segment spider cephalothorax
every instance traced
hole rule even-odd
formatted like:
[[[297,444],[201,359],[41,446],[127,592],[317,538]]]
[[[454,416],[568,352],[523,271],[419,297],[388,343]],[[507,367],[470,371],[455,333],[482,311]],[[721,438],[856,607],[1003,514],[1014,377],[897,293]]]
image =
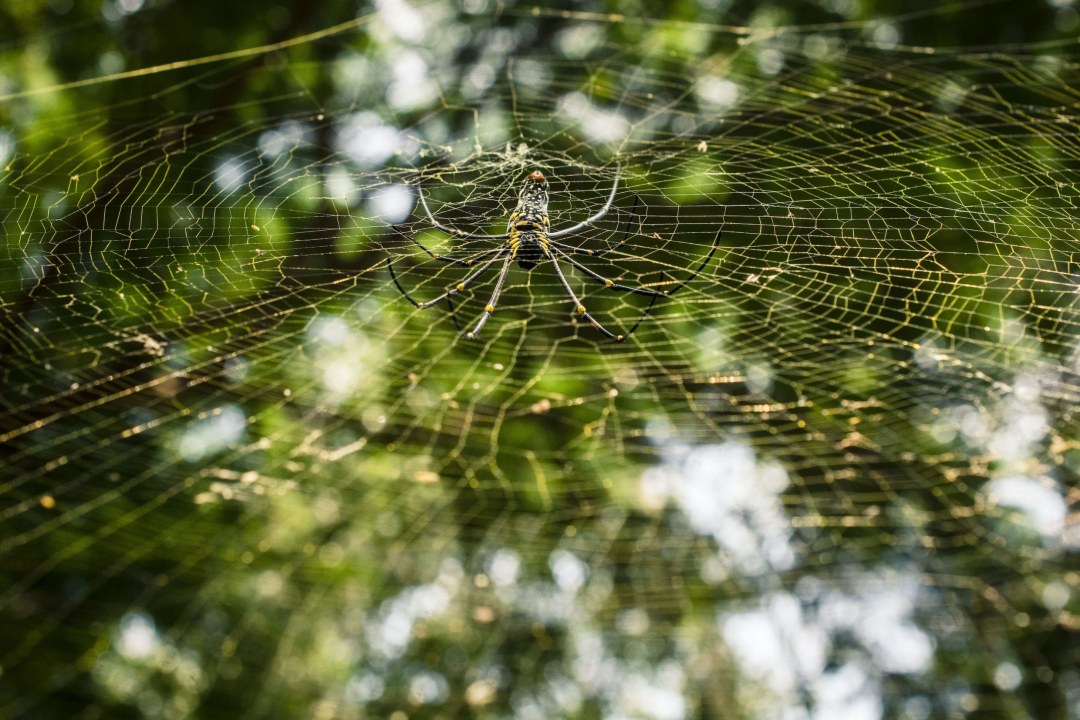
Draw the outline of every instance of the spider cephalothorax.
[[[451,236],[466,239],[483,239],[498,242],[497,246],[481,252],[466,260],[434,254],[414,237],[409,238],[432,258],[445,263],[473,267],[480,259],[485,258],[478,267],[438,297],[421,303],[414,300],[402,287],[394,271],[392,257],[387,264],[395,286],[412,305],[422,310],[445,300],[449,304],[452,297],[462,292],[499,260],[503,261],[492,295],[475,327],[464,335],[468,339],[474,339],[493,313],[505,283],[512,261],[516,260],[521,269],[531,270],[544,260],[549,261],[569,298],[573,301],[575,312],[611,340],[622,342],[635,332],[659,297],[670,297],[697,276],[715,253],[720,235],[718,231],[708,255],[687,279],[670,290],[660,291],[626,285],[604,277],[573,258],[572,254],[598,257],[622,245],[629,234],[629,222],[621,240],[613,246],[597,252],[557,242],[556,238],[565,237],[583,230],[605,216],[613,204],[620,174],[620,167],[616,164],[614,181],[606,203],[598,212],[580,223],[551,232],[548,212],[549,198],[547,179],[538,169],[525,178],[517,204],[508,221],[506,234],[492,236],[465,232],[442,224],[432,214],[422,192],[418,190],[419,198],[429,220],[435,228]],[[625,334],[613,334],[590,315],[570,285],[559,263],[559,258],[608,289],[651,297],[650,302],[632,328]],[[639,201],[635,198],[635,211]]]

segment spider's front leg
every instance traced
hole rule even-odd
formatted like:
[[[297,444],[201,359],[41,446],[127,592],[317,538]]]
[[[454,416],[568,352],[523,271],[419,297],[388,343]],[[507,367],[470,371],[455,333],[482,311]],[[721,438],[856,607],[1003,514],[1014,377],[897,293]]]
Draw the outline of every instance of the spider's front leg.
[[[609,211],[614,201],[621,172],[621,166],[617,163],[614,181],[607,201],[603,207],[596,213],[585,220],[577,224],[570,227],[548,233],[549,239],[554,239],[568,236],[590,226],[595,222],[603,218]]]
[[[628,238],[632,220],[637,216],[637,208],[641,205],[640,196],[635,193],[635,198],[634,203],[627,218],[623,235],[617,243],[606,248],[596,251],[577,246],[564,243],[555,242],[551,243],[566,252],[593,257],[600,257],[610,252],[617,250],[625,243]]]

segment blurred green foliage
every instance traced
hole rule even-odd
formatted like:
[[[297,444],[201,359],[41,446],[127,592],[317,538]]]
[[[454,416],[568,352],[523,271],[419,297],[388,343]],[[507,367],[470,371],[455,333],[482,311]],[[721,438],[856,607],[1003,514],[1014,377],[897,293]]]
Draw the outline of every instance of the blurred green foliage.
[[[0,270],[0,453],[0,717],[776,717],[827,717],[839,711],[832,682],[868,717],[1072,717],[1077,679],[1076,551],[992,495],[995,481],[1022,476],[1046,482],[1071,514],[1076,504],[1074,279],[1076,246],[1075,8],[1058,3],[712,2],[578,4],[570,14],[521,3],[257,3],[19,1],[0,6],[0,215],[5,241]],[[479,343],[460,342],[444,306],[416,313],[390,285],[383,264],[392,252],[420,296],[435,296],[455,277],[401,237],[409,231],[438,254],[458,247],[431,234],[422,215],[389,221],[378,212],[378,193],[422,182],[440,216],[458,227],[498,232],[516,197],[511,180],[530,162],[559,170],[553,213],[560,226],[604,203],[616,155],[627,169],[616,207],[584,243],[628,241],[633,250],[596,266],[644,284],[682,281],[722,228],[722,247],[702,277],[646,319],[634,343],[605,347],[568,320],[567,301],[551,277],[517,274]],[[379,162],[346,151],[344,134],[376,128],[396,147]],[[592,296],[608,325],[628,328],[644,308],[632,298]],[[706,74],[739,80],[739,100],[719,109],[695,94]],[[604,142],[581,128],[615,110],[632,114],[627,141]],[[787,677],[760,670],[733,637],[750,626]],[[215,62],[200,58],[281,43],[359,18],[342,32]],[[906,641],[929,644],[930,657],[910,668],[887,650]],[[487,287],[457,309],[471,323]],[[578,126],[570,122],[577,93],[588,100]],[[648,210],[627,212],[636,193]]]

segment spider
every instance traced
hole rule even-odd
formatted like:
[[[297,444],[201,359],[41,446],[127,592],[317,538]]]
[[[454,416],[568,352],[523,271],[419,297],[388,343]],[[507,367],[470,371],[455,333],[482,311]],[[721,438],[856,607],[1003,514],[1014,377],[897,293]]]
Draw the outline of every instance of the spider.
[[[525,177],[515,210],[510,215],[505,233],[497,235],[470,233],[440,223],[433,215],[419,186],[418,193],[421,204],[432,226],[443,233],[456,238],[489,240],[499,244],[468,259],[459,259],[436,254],[410,235],[409,239],[433,259],[445,263],[472,267],[479,258],[486,258],[477,268],[436,298],[423,302],[415,301],[401,285],[394,270],[392,257],[387,261],[390,275],[399,292],[417,309],[423,310],[445,300],[453,313],[451,299],[479,278],[501,258],[502,263],[492,295],[475,327],[464,335],[467,340],[475,339],[495,310],[509,271],[511,261],[515,260],[520,268],[529,271],[545,260],[550,262],[560,283],[574,305],[576,313],[609,339],[621,343],[633,334],[648,314],[659,297],[670,297],[700,274],[715,253],[722,233],[719,229],[707,256],[688,278],[671,290],[661,291],[619,283],[603,276],[574,259],[572,255],[600,256],[621,246],[629,233],[629,220],[622,239],[614,245],[598,252],[555,241],[583,231],[605,216],[612,206],[617,191],[621,168],[616,165],[614,182],[607,200],[602,208],[584,221],[559,230],[549,231],[549,197],[547,179],[538,169]],[[590,315],[570,285],[558,261],[564,261],[608,289],[650,297],[650,302],[632,328],[625,334],[612,333]],[[638,200],[636,196],[632,216],[636,211]]]

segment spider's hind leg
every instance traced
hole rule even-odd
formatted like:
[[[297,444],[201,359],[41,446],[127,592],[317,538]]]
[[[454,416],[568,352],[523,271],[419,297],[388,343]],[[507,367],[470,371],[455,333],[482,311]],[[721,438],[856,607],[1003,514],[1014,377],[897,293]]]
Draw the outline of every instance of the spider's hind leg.
[[[457,316],[452,300],[447,296],[446,302],[450,316],[458,332],[461,332],[463,329]]]
[[[626,334],[617,336],[614,341],[617,343],[622,343],[635,333],[638,328],[649,314],[656,301],[660,294],[654,294],[646,307],[635,323]],[[663,284],[665,280],[665,276],[664,272],[660,272],[659,280],[659,284]]]
[[[394,261],[393,256],[387,254],[387,268],[394,284],[399,293],[415,307],[419,309],[421,307],[419,303],[410,296],[408,292],[404,289],[399,280],[394,269]]]
[[[387,267],[396,288],[415,308],[422,310],[435,305],[445,300],[449,303],[452,296],[464,291],[468,285],[488,270],[503,253],[503,248],[499,248],[492,251],[492,257],[484,262],[475,270],[459,282],[449,288],[442,294],[431,300],[420,302],[411,297],[401,284],[394,269],[393,257],[388,257]],[[451,304],[451,313],[454,310]],[[457,321],[455,316],[455,325]]]
[[[721,226],[716,233],[709,252],[693,272],[684,280],[672,289],[665,291],[665,295],[669,298],[699,276],[702,271],[710,261],[717,251],[722,233],[723,227]]]

